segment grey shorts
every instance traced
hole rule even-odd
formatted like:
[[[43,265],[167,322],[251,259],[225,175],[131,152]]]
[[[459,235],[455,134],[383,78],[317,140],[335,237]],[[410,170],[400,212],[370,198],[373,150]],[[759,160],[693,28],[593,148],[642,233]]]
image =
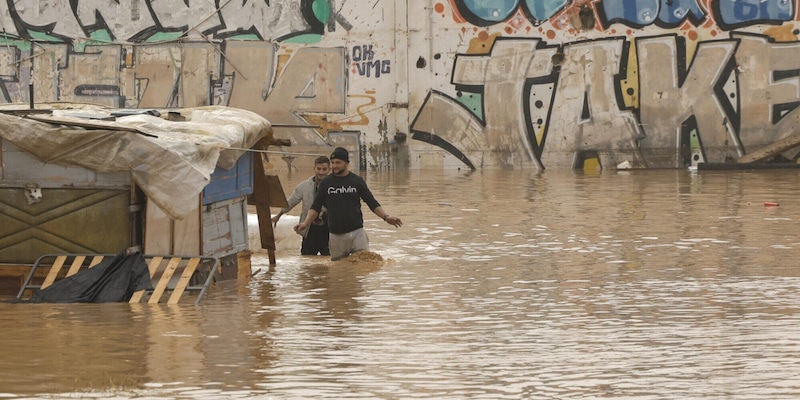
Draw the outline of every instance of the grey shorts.
[[[352,253],[369,250],[369,241],[365,229],[361,228],[344,234],[335,234],[331,233],[329,237],[329,245],[331,260],[335,261],[347,257]]]

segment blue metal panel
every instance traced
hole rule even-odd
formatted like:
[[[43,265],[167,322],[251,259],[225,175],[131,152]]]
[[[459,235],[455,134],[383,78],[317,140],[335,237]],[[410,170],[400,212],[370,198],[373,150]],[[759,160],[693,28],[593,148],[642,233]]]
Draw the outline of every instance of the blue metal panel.
[[[230,199],[253,193],[253,153],[249,152],[245,152],[238,160],[236,165],[228,171],[218,167],[211,176],[211,182],[204,188],[203,195],[203,205]]]

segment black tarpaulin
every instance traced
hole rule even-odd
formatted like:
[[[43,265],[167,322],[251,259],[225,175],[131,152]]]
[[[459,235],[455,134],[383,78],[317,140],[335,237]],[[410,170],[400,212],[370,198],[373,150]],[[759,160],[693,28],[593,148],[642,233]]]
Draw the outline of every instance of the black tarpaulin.
[[[58,281],[43,290],[37,290],[29,301],[37,303],[85,303],[128,302],[136,290],[153,289],[147,264],[142,254],[138,252],[127,255],[122,252],[113,257],[108,257],[100,264]]]

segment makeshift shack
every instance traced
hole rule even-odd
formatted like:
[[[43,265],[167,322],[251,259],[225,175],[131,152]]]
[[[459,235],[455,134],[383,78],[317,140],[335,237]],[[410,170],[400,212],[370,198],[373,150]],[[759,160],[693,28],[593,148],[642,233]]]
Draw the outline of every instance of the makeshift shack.
[[[254,161],[260,155],[244,151],[272,136],[272,125],[261,116],[245,110],[216,106],[162,110],[123,110],[76,104],[37,105],[35,109],[0,108],[0,293],[14,293],[37,258],[49,253],[84,253],[113,254],[125,249],[149,254],[214,256],[221,260],[221,279],[233,278],[250,270],[247,228],[247,196],[253,192]]]

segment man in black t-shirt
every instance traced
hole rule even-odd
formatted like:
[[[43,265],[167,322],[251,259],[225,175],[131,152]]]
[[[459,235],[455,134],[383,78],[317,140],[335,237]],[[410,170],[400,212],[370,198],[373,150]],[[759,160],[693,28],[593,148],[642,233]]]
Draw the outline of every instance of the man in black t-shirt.
[[[337,147],[330,156],[332,173],[321,181],[317,194],[305,220],[294,227],[295,231],[303,231],[319,214],[323,206],[327,209],[328,223],[330,234],[329,244],[331,260],[336,260],[346,257],[352,253],[369,250],[369,244],[367,235],[363,227],[363,216],[361,210],[361,199],[379,217],[391,225],[398,227],[403,226],[400,218],[391,216],[385,212],[379,202],[375,199],[363,178],[349,171],[349,154],[345,148]]]

